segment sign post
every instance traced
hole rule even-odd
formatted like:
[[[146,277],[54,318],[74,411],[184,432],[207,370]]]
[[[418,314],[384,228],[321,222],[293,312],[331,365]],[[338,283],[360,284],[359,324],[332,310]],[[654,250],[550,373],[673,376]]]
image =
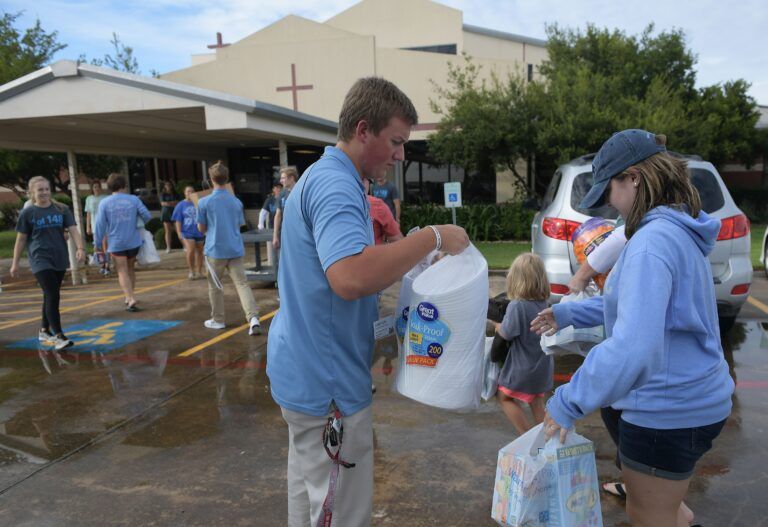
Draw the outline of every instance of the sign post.
[[[444,197],[445,207],[451,209],[452,215],[452,221],[455,226],[456,224],[456,208],[461,207],[462,205],[461,182],[448,182],[444,184]]]

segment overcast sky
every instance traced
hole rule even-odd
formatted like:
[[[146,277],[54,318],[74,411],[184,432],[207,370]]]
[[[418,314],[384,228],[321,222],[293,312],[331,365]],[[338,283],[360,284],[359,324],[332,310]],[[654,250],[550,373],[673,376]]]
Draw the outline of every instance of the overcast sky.
[[[133,47],[141,69],[145,74],[154,69],[161,73],[189,66],[191,54],[208,52],[206,45],[214,42],[216,31],[223,32],[225,42],[234,42],[289,14],[294,14],[321,22],[354,4],[357,0],[151,0],[116,1],[105,0],[0,0],[4,12],[24,12],[18,26],[25,29],[38,17],[46,31],[58,30],[61,42],[69,45],[54,58],[100,57],[111,51],[109,41],[114,30],[124,43]],[[440,3],[463,10],[465,23],[537,38],[545,38],[545,24],[556,23],[564,27],[583,28],[589,21],[600,27],[618,28],[629,34],[639,34],[649,22],[655,22],[657,30],[679,28],[685,32],[689,48],[698,56],[697,84],[704,86],[744,77],[751,85],[750,93],[760,104],[768,105],[768,4],[762,0],[738,0],[732,3],[719,0],[646,0],[641,2],[614,0],[444,0]]]

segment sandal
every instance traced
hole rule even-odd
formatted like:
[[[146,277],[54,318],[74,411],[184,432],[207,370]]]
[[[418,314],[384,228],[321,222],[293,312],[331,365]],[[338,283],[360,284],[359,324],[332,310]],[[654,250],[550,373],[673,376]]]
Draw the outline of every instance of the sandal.
[[[132,303],[134,304],[128,304],[125,309],[129,312],[135,312],[139,311],[139,308],[137,307],[137,303]]]
[[[623,483],[619,482],[610,482],[602,485],[602,489],[607,493],[621,498],[626,498],[626,489]]]

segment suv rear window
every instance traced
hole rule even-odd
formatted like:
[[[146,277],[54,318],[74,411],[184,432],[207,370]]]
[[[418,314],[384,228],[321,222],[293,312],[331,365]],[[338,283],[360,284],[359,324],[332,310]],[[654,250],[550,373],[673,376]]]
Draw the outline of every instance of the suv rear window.
[[[691,168],[689,172],[692,184],[699,192],[701,200],[702,208],[705,212],[710,213],[718,210],[724,206],[725,202],[719,183],[715,175],[709,170],[698,168]]]
[[[618,212],[613,208],[607,205],[601,207],[590,209],[584,209],[579,207],[580,201],[585,197],[592,185],[593,180],[591,171],[580,173],[574,179],[571,194],[571,207],[576,211],[589,216],[600,217],[607,219],[614,219],[618,218]]]
[[[724,206],[725,202],[717,177],[711,171],[699,168],[688,169],[693,186],[699,191],[702,204],[702,208],[705,212],[710,213],[718,210]],[[593,209],[583,209],[578,206],[592,185],[592,171],[579,174],[574,180],[571,195],[571,207],[582,214],[610,219],[618,218],[618,211],[607,205]]]

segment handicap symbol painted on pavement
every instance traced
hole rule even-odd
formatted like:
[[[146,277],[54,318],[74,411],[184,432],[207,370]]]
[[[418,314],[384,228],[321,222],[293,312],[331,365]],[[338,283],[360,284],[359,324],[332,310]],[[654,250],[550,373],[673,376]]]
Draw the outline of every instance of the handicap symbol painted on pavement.
[[[88,322],[63,328],[65,335],[75,343],[69,351],[100,351],[104,352],[116,349],[179,325],[182,321],[134,320],[113,320],[95,319]],[[45,343],[40,343],[37,338],[31,338],[12,343],[6,347],[38,350],[41,345],[45,346]]]

